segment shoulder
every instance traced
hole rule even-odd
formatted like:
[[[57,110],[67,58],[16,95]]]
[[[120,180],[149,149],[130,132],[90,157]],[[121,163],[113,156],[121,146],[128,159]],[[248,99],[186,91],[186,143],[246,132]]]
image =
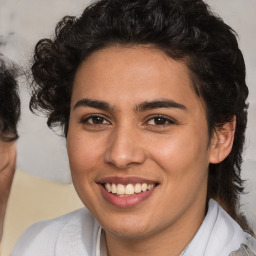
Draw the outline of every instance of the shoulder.
[[[249,250],[250,252],[254,253],[256,242],[255,238],[248,233],[243,230],[235,220],[231,218],[225,210],[219,205],[215,201],[211,200],[210,204],[212,209],[215,208],[216,214],[213,219],[214,219],[214,225],[211,231],[211,236],[208,245],[209,248],[216,248],[216,244],[220,249],[218,255],[235,255],[240,256],[245,255],[243,254],[236,254],[237,252],[241,253],[245,250]],[[246,255],[254,255],[256,254],[244,254]]]
[[[34,224],[27,229],[22,235],[15,246],[11,256],[33,256],[35,255],[40,256],[61,255],[61,251],[76,247],[77,254],[75,251],[67,255],[88,255],[84,254],[83,250],[90,250],[92,246],[96,231],[98,227],[97,223],[87,209],[84,208],[51,220],[43,221]]]
[[[256,256],[256,239],[254,237],[250,237],[252,238],[247,239],[247,243],[249,244],[245,245],[247,244],[241,244],[240,248],[238,250],[234,251],[229,255],[232,256]]]

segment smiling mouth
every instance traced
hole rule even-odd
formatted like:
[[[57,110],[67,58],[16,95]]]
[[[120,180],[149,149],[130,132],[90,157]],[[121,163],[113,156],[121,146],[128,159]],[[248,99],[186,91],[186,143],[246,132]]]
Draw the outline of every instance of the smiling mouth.
[[[132,196],[151,190],[158,185],[156,184],[158,183],[153,184],[141,183],[131,184],[123,185],[125,184],[106,183],[101,185],[110,193],[117,196],[122,197],[127,197]]]

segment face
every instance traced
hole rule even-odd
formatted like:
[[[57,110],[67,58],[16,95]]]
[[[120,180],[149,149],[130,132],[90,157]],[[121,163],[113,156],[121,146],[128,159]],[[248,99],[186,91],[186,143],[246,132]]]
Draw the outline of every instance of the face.
[[[119,237],[137,238],[156,235],[164,230],[175,230],[193,225],[200,225],[205,213],[209,159],[211,155],[211,148],[209,144],[208,130],[204,106],[194,91],[187,66],[183,63],[175,61],[158,50],[143,47],[123,48],[115,46],[103,49],[94,53],[81,64],[76,74],[73,87],[67,146],[73,181],[78,194],[83,202],[102,226],[107,234]]]
[[[1,239],[3,228],[3,224],[7,205],[8,199],[10,192],[13,179],[15,171],[16,161],[16,147],[15,142],[5,142],[0,139],[0,241]]]

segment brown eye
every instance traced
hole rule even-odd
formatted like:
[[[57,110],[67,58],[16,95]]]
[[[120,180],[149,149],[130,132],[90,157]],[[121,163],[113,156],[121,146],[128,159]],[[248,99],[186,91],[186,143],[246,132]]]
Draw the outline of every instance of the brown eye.
[[[149,119],[147,123],[150,125],[159,126],[174,124],[176,122],[172,120],[163,116],[156,116],[152,117],[151,119]]]
[[[94,115],[92,116],[85,118],[87,119],[82,120],[82,123],[86,123],[92,125],[102,125],[109,124],[109,121],[108,121],[103,117],[99,115]]]
[[[167,120],[164,118],[160,117],[156,117],[155,119],[154,117],[154,121],[156,125],[163,125],[167,123]]]
[[[92,117],[91,118],[91,123],[96,124],[103,124],[104,122],[104,118],[103,118],[99,116],[94,116]]]

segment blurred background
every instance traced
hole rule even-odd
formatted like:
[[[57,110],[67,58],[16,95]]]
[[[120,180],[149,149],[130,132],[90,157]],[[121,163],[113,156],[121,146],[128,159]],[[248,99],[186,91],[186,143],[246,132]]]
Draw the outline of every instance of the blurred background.
[[[45,118],[31,114],[28,107],[29,97],[26,87],[26,78],[20,78],[20,94],[22,101],[22,116],[19,128],[20,138],[18,142],[18,154],[17,171],[8,207],[2,244],[2,256],[8,256],[11,250],[19,236],[27,226],[42,219],[53,218],[70,211],[80,208],[82,204],[76,195],[71,180],[66,151],[65,139],[58,136],[47,127]],[[0,52],[16,62],[24,69],[29,69],[30,63],[33,56],[33,49],[38,40],[53,35],[56,23],[65,15],[72,15],[79,16],[90,1],[83,0],[0,0],[0,40],[4,43],[0,48]],[[241,197],[242,210],[256,233],[256,101],[256,52],[255,48],[256,42],[256,18],[255,14],[256,0],[208,0],[206,1],[218,15],[239,34],[239,43],[245,58],[247,69],[247,83],[250,91],[249,102],[249,118],[242,176],[246,181],[246,194]]]

